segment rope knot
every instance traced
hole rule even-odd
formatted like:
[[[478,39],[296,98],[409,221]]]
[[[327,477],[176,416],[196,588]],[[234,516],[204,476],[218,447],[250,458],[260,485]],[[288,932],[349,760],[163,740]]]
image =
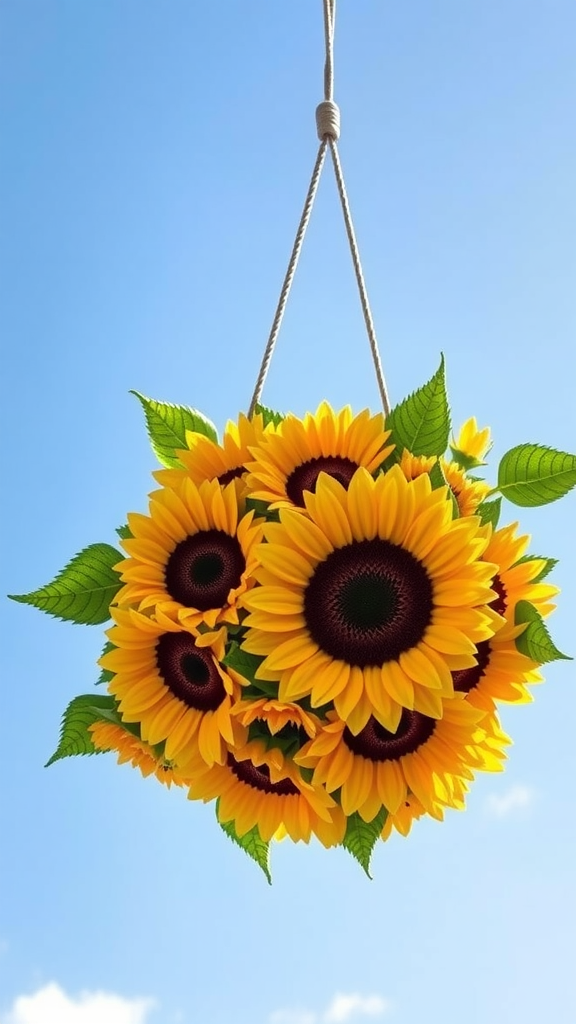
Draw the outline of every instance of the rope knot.
[[[316,107],[316,122],[318,138],[322,141],[328,138],[338,141],[340,134],[340,110],[337,104],[331,100],[324,100]]]

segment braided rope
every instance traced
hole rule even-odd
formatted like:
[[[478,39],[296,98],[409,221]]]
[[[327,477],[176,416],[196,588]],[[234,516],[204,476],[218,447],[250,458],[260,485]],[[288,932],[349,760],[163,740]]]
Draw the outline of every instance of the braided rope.
[[[351,255],[365,324],[384,412],[388,414],[391,409],[366,287],[337,145],[340,134],[340,109],[333,99],[334,77],[334,62],[333,55],[336,0],[323,0],[325,47],[324,86],[324,99],[316,108],[316,125],[320,143],[285,277],[251,401],[248,416],[252,417],[259,402],[280,329],[286,305],[294,277],[317,191],[328,146],[330,150]]]

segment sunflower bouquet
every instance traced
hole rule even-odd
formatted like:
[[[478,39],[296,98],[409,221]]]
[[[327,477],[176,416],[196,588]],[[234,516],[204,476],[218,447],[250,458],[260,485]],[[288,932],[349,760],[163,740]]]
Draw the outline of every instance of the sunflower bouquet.
[[[501,771],[510,741],[498,722],[497,704],[530,701],[530,685],[541,682],[540,665],[565,656],[553,644],[545,624],[558,589],[546,580],[556,561],[526,552],[529,540],[514,523],[499,527],[502,497],[520,506],[541,505],[563,496],[576,482],[576,457],[534,444],[522,444],[503,455],[494,486],[479,475],[490,447],[490,433],[469,419],[452,442],[443,360],[434,377],[385,416],[334,410],[325,402],[301,419],[262,407],[228,425],[220,442],[214,426],[197,410],[158,402],[139,395],[152,445],[161,464],[147,514],[132,513],[118,532],[123,553],[107,543],[85,548],[44,588],[13,598],[73,623],[98,624],[111,619],[98,680],[109,692],[77,696],[64,712],[60,742],[48,764],[66,756],[109,751],[167,785],[183,786],[191,800],[215,801],[218,824],[269,874],[269,843],[284,836],[306,843],[315,835],[325,847],[343,845],[368,872],[375,842],[395,831],[407,836],[413,821],[425,815],[441,820],[447,808],[461,809],[476,772]]]

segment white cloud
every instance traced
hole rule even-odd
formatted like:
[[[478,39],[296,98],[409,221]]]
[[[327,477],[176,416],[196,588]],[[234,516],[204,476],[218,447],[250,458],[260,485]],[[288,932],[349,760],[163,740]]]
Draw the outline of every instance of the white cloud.
[[[357,1015],[376,1016],[382,1015],[389,1007],[389,1003],[378,995],[373,995],[364,997],[358,994],[347,994],[337,993],[323,1015],[322,1020],[329,1024],[340,1024]]]
[[[486,808],[489,813],[496,817],[503,818],[508,816],[516,810],[528,808],[532,803],[535,795],[533,790],[526,786],[522,785],[514,785],[507,791],[500,795],[493,794],[489,795],[486,801]]]
[[[357,993],[347,994],[337,992],[325,1010],[319,1013],[302,1008],[280,1009],[272,1013],[269,1018],[269,1024],[344,1024],[350,1020],[359,1016],[380,1016],[390,1008],[389,1002],[378,995],[363,996]]]
[[[103,992],[81,992],[77,999],[71,998],[55,983],[51,982],[31,996],[20,996],[14,1001],[7,1018],[3,1019],[2,1024],[145,1024],[149,1012],[155,1005],[154,1001],[147,999],[127,999],[117,995]]]

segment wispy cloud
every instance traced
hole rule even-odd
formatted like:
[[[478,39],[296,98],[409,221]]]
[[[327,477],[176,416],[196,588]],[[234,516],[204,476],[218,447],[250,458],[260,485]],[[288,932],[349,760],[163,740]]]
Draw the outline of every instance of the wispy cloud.
[[[8,1013],[8,1017],[3,1019],[3,1024],[105,1024],[145,1024],[149,1013],[155,1005],[154,1000],[144,999],[127,999],[117,995],[103,992],[83,992],[76,998],[69,997],[56,983],[52,982],[30,996],[21,996],[17,997]]]
[[[363,996],[357,993],[336,993],[326,1008],[322,1012],[317,1012],[304,1008],[289,1008],[276,1010],[269,1016],[269,1024],[343,1024],[361,1016],[380,1016],[390,1009],[390,1002],[378,995]]]
[[[529,787],[522,785],[514,785],[504,793],[500,794],[491,794],[487,797],[486,804],[486,809],[488,813],[496,817],[503,818],[508,816],[517,810],[528,808],[533,802],[535,795],[534,791]]]

